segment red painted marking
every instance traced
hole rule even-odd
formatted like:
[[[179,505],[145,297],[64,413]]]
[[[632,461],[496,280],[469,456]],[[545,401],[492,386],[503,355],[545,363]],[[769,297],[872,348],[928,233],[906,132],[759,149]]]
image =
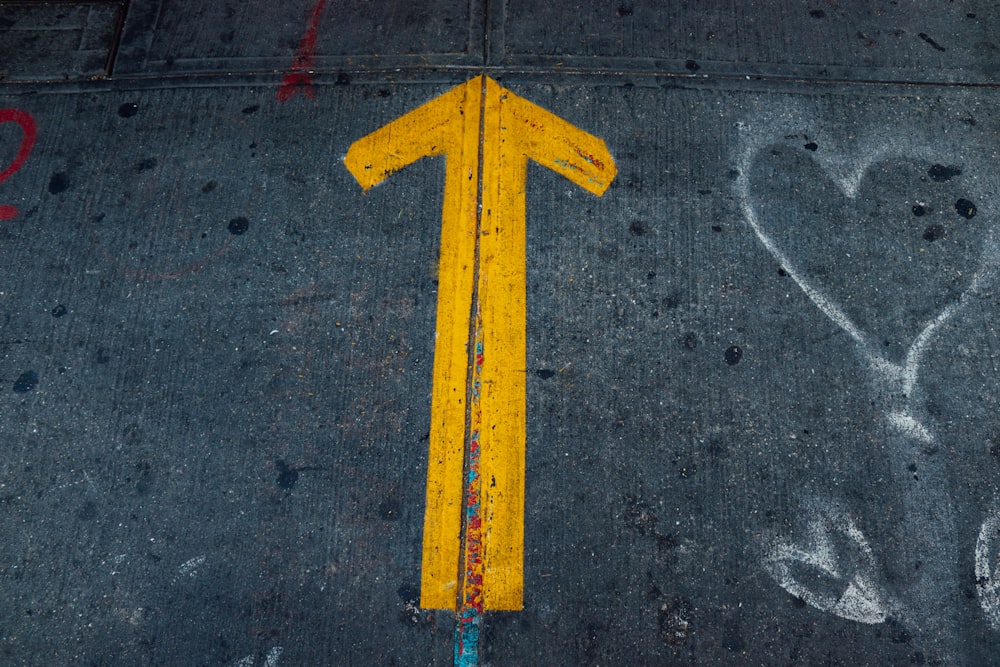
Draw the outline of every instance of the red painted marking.
[[[481,454],[480,432],[482,421],[480,402],[482,389],[481,384],[484,362],[482,319],[477,311],[476,321],[475,352],[471,394],[469,398],[470,424],[467,480],[465,499],[465,549],[459,611],[456,628],[455,665],[459,667],[474,667],[478,665],[480,620],[484,610],[483,587],[484,556],[483,545]]]
[[[576,147],[575,152],[582,158],[599,169],[604,171],[605,167],[603,162],[592,155],[588,153],[585,153]]]
[[[37,126],[31,115],[26,112],[15,109],[0,109],[0,123],[9,122],[15,122],[22,128],[23,136],[18,151],[14,159],[6,169],[0,173],[0,183],[4,182],[18,170],[25,162],[29,156],[37,139]],[[0,205],[0,220],[7,220],[16,217],[18,211],[16,207],[9,205]]]
[[[284,102],[290,99],[300,90],[307,99],[314,99],[315,93],[311,70],[314,66],[319,20],[327,0],[319,0],[309,14],[306,30],[300,42],[294,61],[277,94],[278,101]]]

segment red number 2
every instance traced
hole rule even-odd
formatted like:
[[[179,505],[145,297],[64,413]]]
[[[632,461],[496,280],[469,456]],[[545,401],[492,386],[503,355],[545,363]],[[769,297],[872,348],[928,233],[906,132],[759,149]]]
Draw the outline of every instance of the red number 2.
[[[24,163],[30,154],[37,138],[37,126],[31,115],[26,112],[15,109],[0,109],[0,123],[15,122],[22,128],[23,136],[18,151],[14,159],[7,168],[0,173],[0,183],[2,183],[15,173]],[[0,220],[6,220],[14,218],[18,212],[16,207],[8,205],[0,205]]]

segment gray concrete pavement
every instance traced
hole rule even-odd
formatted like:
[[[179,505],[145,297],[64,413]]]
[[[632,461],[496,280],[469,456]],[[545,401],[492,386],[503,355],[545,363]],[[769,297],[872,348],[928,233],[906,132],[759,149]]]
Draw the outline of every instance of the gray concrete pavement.
[[[867,2],[588,4],[540,9],[529,3],[200,3],[133,1],[0,5],[0,148],[0,406],[0,663],[15,665],[340,665],[993,664],[1000,625],[1000,444],[997,312],[998,11],[991,3]],[[440,269],[447,157],[425,156],[365,192],[342,162],[352,143],[480,75],[605,143],[618,172],[601,198],[534,162],[501,189],[524,187],[526,314],[524,380],[523,546],[522,609],[498,610],[467,604],[469,556],[456,563],[455,609],[424,605],[426,487],[434,429],[436,309],[451,278]],[[476,277],[488,272],[482,217],[473,221]],[[478,144],[523,138],[482,121]],[[471,468],[473,428],[462,423],[466,475]],[[462,554],[477,533],[467,518],[461,523]],[[468,167],[481,170],[491,154],[481,147]],[[488,102],[462,108],[490,119]]]

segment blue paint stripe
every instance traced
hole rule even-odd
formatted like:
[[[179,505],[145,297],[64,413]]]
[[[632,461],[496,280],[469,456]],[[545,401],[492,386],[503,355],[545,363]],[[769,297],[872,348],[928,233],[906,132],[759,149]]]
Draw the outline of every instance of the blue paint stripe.
[[[481,617],[478,611],[474,608],[466,606],[461,610],[456,627],[454,663],[456,667],[479,667],[479,646],[480,624]]]

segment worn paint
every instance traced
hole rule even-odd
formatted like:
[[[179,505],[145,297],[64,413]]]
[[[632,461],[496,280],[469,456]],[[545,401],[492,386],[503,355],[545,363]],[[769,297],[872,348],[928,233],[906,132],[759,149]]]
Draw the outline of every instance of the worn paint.
[[[277,94],[278,101],[285,102],[292,98],[296,92],[301,91],[307,99],[314,99],[315,93],[311,71],[315,65],[315,51],[318,38],[319,21],[327,0],[319,0],[309,13],[306,30],[301,40],[291,68],[284,78]]]
[[[478,412],[482,425],[477,446],[480,479],[490,480],[478,489],[482,566],[481,606],[483,610],[519,610],[523,603],[523,536],[526,385],[526,234],[525,187],[528,159],[552,168],[592,194],[603,195],[617,173],[605,143],[506,89],[482,75],[456,87],[352,144],[344,164],[366,190],[423,156],[447,155],[442,222],[430,444],[424,529],[421,605],[426,608],[464,608],[466,591],[455,576],[464,570],[460,531],[469,518],[462,510],[465,493],[466,436],[472,417],[466,401],[471,395],[469,331],[478,331],[490,362],[482,368]],[[473,311],[482,317],[482,327],[469,326]]]
[[[22,138],[17,152],[13,160],[0,174],[0,183],[4,182],[20,169],[29,157],[37,138],[37,126],[32,116],[25,111],[14,109],[0,109],[0,123],[13,122],[19,125],[22,131]],[[19,210],[13,205],[0,205],[0,220],[8,220],[17,216]]]
[[[421,601],[422,607],[455,609],[459,597],[458,581],[462,516],[463,462],[465,445],[469,320],[474,282],[479,174],[478,146],[481,87],[464,84],[351,145],[344,162],[365,190],[382,181],[385,177],[424,156],[447,154],[438,275],[438,291],[429,452],[422,557]]]
[[[483,610],[483,572],[484,564],[482,518],[481,433],[482,423],[481,400],[482,380],[484,364],[483,330],[481,317],[477,314],[474,333],[474,359],[472,367],[469,400],[469,443],[466,460],[466,478],[461,596],[455,642],[455,666],[472,667],[478,664],[478,654],[480,621]]]

